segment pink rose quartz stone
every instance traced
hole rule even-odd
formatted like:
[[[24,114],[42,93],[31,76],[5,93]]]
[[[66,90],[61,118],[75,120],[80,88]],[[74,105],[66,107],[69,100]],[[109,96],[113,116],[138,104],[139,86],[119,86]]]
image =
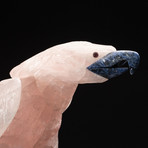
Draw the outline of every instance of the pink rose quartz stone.
[[[12,79],[1,81],[0,86],[1,91],[0,96],[0,148],[58,148],[58,132],[61,125],[62,114],[66,110],[70,103],[78,85],[78,84],[89,83],[100,83],[108,80],[87,70],[87,66],[93,63],[105,55],[115,50],[115,48],[111,46],[107,46],[94,44],[87,42],[71,42],[64,44],[55,46],[44,51],[36,55],[29,59],[12,69],[10,73]],[[94,59],[93,54],[94,52],[99,52],[99,57]]]

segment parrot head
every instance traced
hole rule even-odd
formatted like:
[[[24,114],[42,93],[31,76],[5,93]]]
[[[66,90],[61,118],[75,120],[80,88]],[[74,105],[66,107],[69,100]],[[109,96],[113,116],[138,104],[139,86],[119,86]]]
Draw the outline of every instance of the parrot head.
[[[67,43],[58,45],[50,48],[32,57],[14,68],[9,74],[13,77],[20,77],[20,78],[24,77],[33,76],[36,78],[41,78],[43,77],[47,79],[51,77],[51,76],[59,80],[70,82],[74,82],[79,84],[88,83],[101,83],[106,81],[111,78],[118,76],[129,70],[132,75],[138,66],[139,62],[139,56],[137,52],[131,51],[117,51],[113,46],[105,45],[100,45],[82,41],[75,41]]]

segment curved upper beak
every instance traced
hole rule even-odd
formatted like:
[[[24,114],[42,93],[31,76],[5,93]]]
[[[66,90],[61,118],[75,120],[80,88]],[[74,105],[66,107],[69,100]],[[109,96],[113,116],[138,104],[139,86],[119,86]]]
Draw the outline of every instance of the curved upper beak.
[[[138,53],[134,51],[129,51],[119,50],[121,51],[112,52],[108,54],[94,63],[87,67],[87,69],[97,74],[109,79],[120,75],[124,73],[129,70],[130,74],[133,75],[138,66],[140,61],[140,57]]]

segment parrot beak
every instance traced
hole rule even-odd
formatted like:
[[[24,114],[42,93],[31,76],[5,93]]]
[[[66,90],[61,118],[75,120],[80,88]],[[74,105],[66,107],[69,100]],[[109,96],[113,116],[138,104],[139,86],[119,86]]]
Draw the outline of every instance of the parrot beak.
[[[108,54],[94,63],[87,67],[87,69],[94,73],[102,76],[108,79],[110,79],[114,77],[116,77],[124,73],[129,70],[129,72],[132,76],[133,75],[138,66],[140,61],[140,57],[138,53],[134,51],[129,51],[119,50],[121,51],[112,52]]]

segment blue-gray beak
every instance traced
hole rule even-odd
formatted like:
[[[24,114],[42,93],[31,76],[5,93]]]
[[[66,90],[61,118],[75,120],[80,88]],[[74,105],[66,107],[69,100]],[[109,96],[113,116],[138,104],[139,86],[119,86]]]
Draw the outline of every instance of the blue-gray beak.
[[[114,77],[116,77],[124,73],[129,70],[130,74],[133,75],[138,66],[140,61],[140,57],[138,53],[133,51],[124,51],[120,50],[120,51],[113,52],[108,54],[91,65],[87,67],[87,69],[93,72],[106,78],[110,79]]]

